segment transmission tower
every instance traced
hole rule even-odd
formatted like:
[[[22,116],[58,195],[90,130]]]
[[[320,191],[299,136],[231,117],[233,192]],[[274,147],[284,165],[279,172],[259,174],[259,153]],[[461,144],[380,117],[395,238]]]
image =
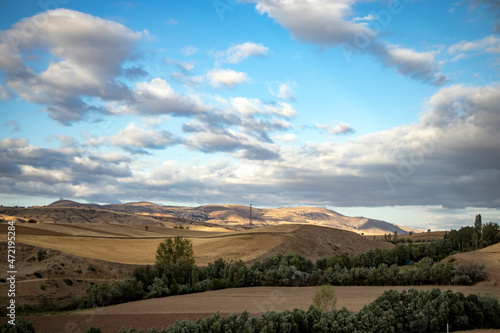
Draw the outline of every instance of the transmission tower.
[[[251,226],[252,224],[252,204],[251,202],[249,209],[249,222]]]

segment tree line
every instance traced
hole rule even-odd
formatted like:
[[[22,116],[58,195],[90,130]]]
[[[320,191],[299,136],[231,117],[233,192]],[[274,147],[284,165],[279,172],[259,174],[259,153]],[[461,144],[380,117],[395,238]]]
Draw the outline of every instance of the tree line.
[[[312,305],[307,311],[297,309],[278,312],[270,311],[265,313],[259,318],[248,314],[246,310],[241,315],[232,314],[228,316],[222,316],[218,313],[204,319],[177,321],[174,325],[158,330],[154,328],[136,331],[134,327],[129,328],[123,327],[117,333],[174,333],[199,332],[238,333],[242,332],[255,333],[357,333],[377,333],[381,332],[398,333],[426,333],[465,330],[486,329],[500,329],[500,304],[496,298],[490,295],[474,295],[464,296],[461,292],[456,293],[434,289],[430,291],[411,290],[399,292],[394,290],[388,291],[356,313],[349,312],[345,307],[340,310],[321,311]],[[96,328],[91,328],[85,333],[97,333],[101,331]]]
[[[202,332],[237,333],[243,332],[254,333],[269,333],[273,332],[290,333],[346,333],[361,332],[420,333],[443,332],[449,327],[450,331],[482,329],[500,329],[500,303],[496,298],[490,295],[474,295],[464,296],[461,292],[456,293],[434,289],[430,291],[411,290],[400,292],[391,289],[356,313],[352,313],[345,308],[322,312],[313,305],[306,311],[300,309],[288,310],[277,312],[270,311],[263,314],[260,318],[250,315],[245,311],[240,315],[233,314],[224,317],[217,313],[204,319],[177,321],[174,325],[158,330],[154,328],[136,331],[133,327],[120,329],[118,333],[169,333]],[[33,325],[20,320],[16,326],[6,324],[0,325],[0,332],[35,332]],[[85,333],[101,333],[100,328],[90,327]]]
[[[241,261],[227,261],[219,259],[205,267],[197,267],[194,262],[191,242],[180,237],[169,239],[159,245],[155,265],[136,268],[131,276],[123,281],[99,286],[92,283],[87,290],[88,298],[82,306],[101,306],[137,300],[229,288],[263,286],[316,286],[324,284],[347,286],[371,286],[452,285],[469,285],[485,279],[481,266],[474,264],[461,264],[456,266],[449,262],[445,263],[438,261],[455,251],[453,244],[447,239],[421,244],[400,244],[392,249],[378,249],[355,255],[335,255],[322,258],[313,263],[311,260],[296,254],[277,254],[256,262],[251,266],[247,266]],[[410,260],[417,262],[408,269],[401,269],[399,265],[403,265]]]

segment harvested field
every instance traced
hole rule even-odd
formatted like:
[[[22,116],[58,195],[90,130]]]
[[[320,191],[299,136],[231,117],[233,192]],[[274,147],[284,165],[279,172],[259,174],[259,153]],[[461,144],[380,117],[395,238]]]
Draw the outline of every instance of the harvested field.
[[[253,315],[259,315],[267,311],[279,311],[296,308],[307,310],[312,302],[314,287],[304,287],[300,288],[288,287],[256,287],[246,288],[230,289],[140,301],[91,310],[86,310],[66,316],[25,317],[25,319],[32,321],[37,329],[43,332],[57,332],[71,326],[84,329],[90,326],[100,327],[105,332],[116,332],[123,326],[148,329],[153,326],[157,328],[165,327],[185,318],[194,320],[199,317],[206,317],[218,311],[222,314],[240,313],[246,310]],[[386,290],[393,289],[398,291],[411,289],[407,287],[335,287],[338,299],[337,308],[345,307],[352,311],[357,311],[380,296]],[[500,290],[485,284],[480,284],[475,286],[460,286],[449,288],[441,288],[442,291],[448,289],[466,294],[475,293],[491,293],[500,298]],[[432,290],[435,286],[423,286],[414,288],[421,290]]]
[[[295,224],[273,226],[239,232],[211,232],[151,226],[146,232],[144,226],[111,224],[18,224],[17,242],[56,250],[78,256],[127,264],[154,264],[157,245],[166,237],[182,236],[192,241],[197,265],[204,266],[220,258],[227,260],[240,260],[250,262],[278,253],[295,253],[314,260],[326,255],[346,253],[351,254],[363,252],[377,248],[392,248],[392,244],[365,238],[352,232],[325,227]],[[7,224],[1,224],[4,228]]]

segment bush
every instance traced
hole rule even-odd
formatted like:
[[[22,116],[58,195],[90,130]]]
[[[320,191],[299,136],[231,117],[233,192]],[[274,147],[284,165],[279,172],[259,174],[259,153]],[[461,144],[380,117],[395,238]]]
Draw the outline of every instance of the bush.
[[[86,330],[85,329],[85,333],[102,333],[101,329],[100,328],[92,327],[94,326],[90,327]]]
[[[45,259],[46,255],[47,255],[47,251],[44,249],[39,249],[37,252],[37,261],[43,261],[41,260]]]
[[[63,281],[64,281],[66,285],[71,286],[73,285],[73,281],[70,279],[63,279]]]
[[[38,272],[36,272],[35,271],[34,276],[38,278],[42,278],[42,274]]]
[[[313,305],[322,312],[329,312],[334,309],[337,302],[337,298],[335,295],[335,291],[333,286],[329,285],[323,285],[315,288],[313,298]]]
[[[20,319],[16,319],[16,325],[12,325],[8,323],[4,323],[0,325],[0,333],[35,333],[35,329],[32,323]]]
[[[88,269],[89,271],[96,272],[96,268],[94,266],[90,265],[89,264]]]

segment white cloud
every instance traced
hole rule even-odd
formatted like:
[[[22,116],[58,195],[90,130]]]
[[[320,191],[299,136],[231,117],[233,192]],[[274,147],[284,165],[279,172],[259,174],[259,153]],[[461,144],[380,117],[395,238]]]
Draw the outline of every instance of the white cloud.
[[[213,87],[216,88],[224,87],[229,88],[233,88],[237,85],[245,82],[249,82],[249,79],[245,73],[241,72],[233,71],[235,70],[225,69],[216,68],[211,70],[211,71],[207,73],[207,77]]]
[[[299,0],[291,2],[287,0],[254,0],[256,7],[260,14],[267,14],[290,32],[295,39],[322,46],[340,46],[349,62],[351,53],[369,53],[380,59],[382,63],[388,67],[394,67],[402,74],[435,85],[442,85],[448,80],[444,75],[439,73],[440,66],[432,54],[427,52],[421,53],[379,41],[376,31],[370,28],[367,23],[360,20],[348,19],[353,15],[352,5],[356,2],[352,0],[318,0],[314,1],[304,0]],[[374,17],[367,16],[367,20]],[[393,10],[396,14],[399,10]]]
[[[98,105],[90,104],[85,96],[107,101],[121,99],[129,90],[115,79],[122,74],[122,64],[130,55],[136,43],[145,33],[134,32],[121,24],[68,9],[57,9],[38,14],[14,24],[11,29],[3,32],[0,38],[0,69],[4,71],[9,88],[27,101],[44,105],[52,118],[66,124],[79,120],[89,112],[107,112]],[[32,66],[29,59],[35,49],[47,52],[55,58],[46,69],[39,69]],[[28,26],[35,29],[32,38],[20,37]]]
[[[187,45],[182,48],[181,51],[184,55],[189,56],[195,54],[197,52],[197,48],[191,45]]]
[[[257,99],[251,99],[243,97],[236,97],[234,98],[230,98],[229,100],[233,110],[239,114],[246,116],[256,114],[272,114],[277,115],[283,117],[292,117],[297,113],[294,109],[290,104],[283,102],[268,105]]]
[[[293,142],[298,141],[298,136],[297,138],[296,134],[290,133],[289,134],[277,135],[273,136],[272,138],[279,141],[288,142]]]
[[[208,153],[225,152],[229,158],[203,163],[191,161],[181,163],[173,161],[163,162],[142,160],[138,162],[117,155],[114,159],[74,147],[50,149],[31,146],[26,139],[5,139],[0,141],[0,188],[7,193],[27,195],[78,197],[90,200],[125,200],[139,197],[148,200],[162,199],[183,202],[193,202],[194,192],[209,201],[241,203],[250,200],[256,205],[316,205],[377,207],[382,206],[442,206],[448,208],[481,207],[498,208],[500,169],[500,115],[497,110],[500,103],[500,88],[496,83],[483,87],[477,86],[455,85],[439,89],[429,100],[420,120],[413,124],[372,133],[341,142],[310,142],[280,146],[257,136],[251,131],[267,124],[249,116],[244,117],[240,115],[203,113],[207,118],[191,122],[184,142],[188,147]],[[163,139],[162,146],[170,143],[164,136],[144,129],[134,138],[137,126],[131,126],[123,132],[125,139],[116,143],[126,146],[129,139],[133,143],[140,142],[144,149],[150,149]],[[296,140],[293,135],[276,133],[273,140]],[[114,193],[100,198],[94,188]],[[47,170],[57,172],[51,177]],[[234,121],[234,125],[220,126]],[[169,197],[165,197],[167,185]]]
[[[116,146],[133,153],[147,154],[147,149],[164,149],[167,147],[177,143],[170,132],[160,130],[150,129],[149,130],[138,127],[133,123],[130,123],[126,128],[111,136],[105,137],[104,139],[109,141],[112,146]]]
[[[280,99],[284,100],[295,101],[296,99],[295,90],[294,92],[293,87],[297,84],[294,82],[290,83],[283,83],[279,85],[278,90],[276,93],[271,87],[270,89],[270,93]]]
[[[415,50],[403,48],[393,45],[383,43],[381,44],[374,44],[372,47],[373,52],[379,55],[384,64],[388,67],[395,67],[399,73],[416,79],[436,85],[442,85],[448,81],[447,77],[439,72],[440,66],[436,60],[434,52],[416,52]]]
[[[236,45],[224,51],[217,53],[217,57],[221,58],[225,62],[234,63],[238,63],[251,56],[265,56],[269,52],[269,48],[261,44],[251,43],[252,42],[248,42]]]
[[[355,21],[372,21],[377,19],[380,17],[373,15],[371,12],[369,15],[362,17],[356,17],[352,20]]]
[[[116,108],[114,109],[122,110],[126,113],[135,113],[144,115],[159,114],[171,114],[177,116],[191,116],[207,110],[207,106],[203,103],[199,97],[194,94],[184,95],[178,94],[163,78],[155,78],[148,82],[137,82],[130,106],[127,105],[123,108]]]
[[[316,123],[315,128],[322,130],[326,130],[329,134],[338,135],[351,134],[355,132],[354,128],[348,124],[344,123],[340,123],[340,124],[332,126],[330,126],[322,124],[317,124]]]
[[[500,54],[500,38],[494,35],[491,35],[478,40],[470,41],[466,41],[464,40],[450,46],[447,50],[448,54],[455,56],[454,59],[455,61],[459,59],[467,57],[467,53],[476,52],[485,52],[491,54]]]
[[[179,69],[186,72],[190,71],[195,67],[195,63],[191,61],[192,62],[179,62],[176,64]]]

